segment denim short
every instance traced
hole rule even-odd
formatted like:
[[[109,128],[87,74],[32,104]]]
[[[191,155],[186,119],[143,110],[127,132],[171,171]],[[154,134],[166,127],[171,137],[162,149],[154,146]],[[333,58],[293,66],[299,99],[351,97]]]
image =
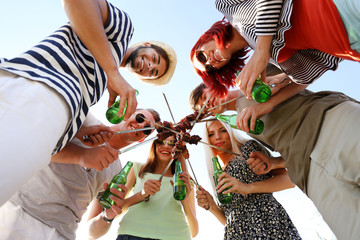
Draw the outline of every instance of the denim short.
[[[161,239],[145,238],[140,237],[129,235],[118,235],[117,239],[115,240],[159,240]]]

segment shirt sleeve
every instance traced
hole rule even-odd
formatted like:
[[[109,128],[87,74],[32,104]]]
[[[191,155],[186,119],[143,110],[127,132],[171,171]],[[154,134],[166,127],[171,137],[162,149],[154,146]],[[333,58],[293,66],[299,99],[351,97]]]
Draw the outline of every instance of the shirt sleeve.
[[[277,28],[281,11],[283,3],[283,0],[257,0],[256,3],[256,35],[260,36],[261,35],[275,35],[277,31]]]

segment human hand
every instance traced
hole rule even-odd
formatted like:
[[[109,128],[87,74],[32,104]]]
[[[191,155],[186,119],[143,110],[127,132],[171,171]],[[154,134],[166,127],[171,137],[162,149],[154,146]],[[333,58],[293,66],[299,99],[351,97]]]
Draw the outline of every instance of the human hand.
[[[146,181],[143,187],[141,194],[146,197],[151,196],[149,195],[154,195],[158,192],[160,191],[161,183],[161,181],[159,180],[154,179],[150,179]]]
[[[251,99],[251,91],[254,83],[257,78],[261,75],[262,81],[266,82],[266,68],[270,58],[270,52],[271,42],[273,37],[271,34],[267,36],[258,36],[256,46],[253,53],[251,57],[238,76],[235,81],[236,81],[237,85],[244,95],[249,99]]]
[[[215,204],[216,206],[216,204],[213,198],[209,192],[202,188],[204,187],[200,186],[199,187],[196,192],[196,196],[198,205],[206,210],[212,209]]]
[[[291,79],[289,77],[288,78],[286,74],[282,73],[277,75],[267,77],[266,80],[266,84],[270,86],[272,94],[273,97],[278,91],[292,83]]]
[[[247,161],[248,166],[249,164],[249,168],[253,170],[255,174],[260,175],[265,174],[271,171],[272,164],[269,158],[262,153],[260,152],[253,152],[250,154],[250,158]]]
[[[266,102],[262,103],[258,103],[252,106],[244,108],[241,112],[237,115],[236,122],[237,127],[243,131],[248,132],[251,130],[254,130],[256,120],[266,114],[272,112],[273,108],[272,104],[269,102]],[[250,123],[250,127],[249,124],[249,119],[251,118]]]
[[[108,107],[109,107],[115,102],[116,98],[119,94],[120,98],[119,111],[119,117],[121,117],[123,113],[126,104],[127,104],[127,108],[124,117],[124,121],[128,120],[135,111],[137,106],[136,92],[135,89],[130,86],[125,79],[121,76],[119,72],[117,71],[118,72],[111,75],[108,75],[108,82],[107,86],[109,94],[109,96]]]
[[[246,195],[250,193],[250,185],[248,184],[243,183],[236,178],[229,175],[229,174],[225,172],[221,174],[218,179],[218,184],[216,189],[218,193],[224,193],[222,194],[233,193],[237,193],[242,195]]]
[[[99,146],[92,148],[86,148],[81,156],[79,163],[79,165],[85,168],[92,168],[98,170],[96,171],[101,171],[105,168],[106,168],[118,158],[118,150],[110,147],[111,146],[105,145],[101,145],[103,146]]]
[[[79,130],[75,137],[81,140],[83,144],[84,144],[88,146],[93,147],[103,144],[105,142],[109,141],[114,135],[114,131],[109,127],[102,124],[98,125],[88,126],[83,125]]]
[[[116,196],[112,195],[111,194],[110,199],[114,201],[114,205],[109,209],[105,209],[105,214],[106,218],[111,219],[113,219],[118,215],[122,213],[122,207],[124,203],[124,199],[128,190],[125,185],[122,185],[120,184],[118,185],[119,189],[113,188],[110,189],[110,191]],[[104,183],[105,184],[103,186],[105,191],[108,186],[108,183]]]

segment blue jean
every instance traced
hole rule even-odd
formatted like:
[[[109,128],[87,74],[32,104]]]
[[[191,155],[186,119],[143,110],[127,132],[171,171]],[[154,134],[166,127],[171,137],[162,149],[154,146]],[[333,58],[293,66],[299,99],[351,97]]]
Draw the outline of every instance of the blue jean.
[[[118,235],[117,239],[115,240],[158,240],[160,239],[144,238],[130,235]]]

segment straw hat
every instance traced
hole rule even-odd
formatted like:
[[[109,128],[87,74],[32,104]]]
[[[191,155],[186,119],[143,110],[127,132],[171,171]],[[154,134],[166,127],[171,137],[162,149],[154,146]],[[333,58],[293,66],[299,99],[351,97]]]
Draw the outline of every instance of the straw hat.
[[[145,42],[140,42],[133,45],[130,47],[136,47],[144,45],[145,43],[149,43],[153,45],[155,45],[161,48],[165,51],[168,56],[169,60],[169,65],[167,70],[166,73],[159,78],[155,79],[146,79],[140,78],[140,80],[144,82],[155,86],[159,86],[167,84],[171,79],[174,73],[176,67],[177,61],[176,53],[172,47],[162,42],[156,41],[143,41]]]

